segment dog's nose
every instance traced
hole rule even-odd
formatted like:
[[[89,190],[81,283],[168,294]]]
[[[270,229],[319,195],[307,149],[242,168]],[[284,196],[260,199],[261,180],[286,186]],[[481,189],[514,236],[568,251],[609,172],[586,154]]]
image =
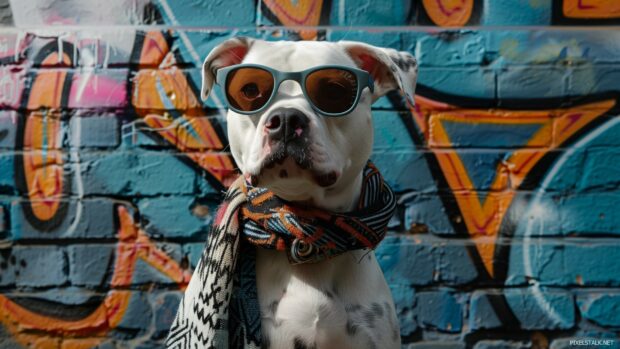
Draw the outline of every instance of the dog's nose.
[[[274,141],[280,141],[287,142],[296,138],[301,138],[307,132],[309,123],[309,118],[299,110],[290,108],[280,109],[273,111],[267,119],[264,127],[269,138]]]

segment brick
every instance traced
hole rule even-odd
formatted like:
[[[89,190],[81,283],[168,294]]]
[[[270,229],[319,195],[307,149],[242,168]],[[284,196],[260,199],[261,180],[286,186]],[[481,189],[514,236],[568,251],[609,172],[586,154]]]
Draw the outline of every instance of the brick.
[[[154,3],[160,10],[165,18],[169,21],[175,24],[185,26],[203,26],[207,24],[214,27],[226,26],[239,27],[255,26],[255,20],[256,8],[254,3],[250,3],[240,0],[234,0],[225,4],[217,2],[196,2],[185,4],[181,4],[170,2],[166,3],[174,15],[176,23],[171,19],[167,17],[168,13],[159,0]]]
[[[123,108],[127,106],[128,102],[127,80],[129,77],[129,71],[125,69],[109,69],[95,72],[84,71],[75,72],[72,77],[72,81],[69,100],[68,101],[68,108]]]
[[[105,286],[105,277],[110,272],[109,268],[113,265],[112,263],[115,249],[114,245],[93,244],[91,245],[74,245],[67,248],[69,263],[69,278],[72,285],[94,287],[100,287]]]
[[[168,292],[156,295],[155,297],[151,296],[151,303],[153,304],[154,322],[154,333],[152,334],[152,338],[157,339],[164,339],[168,334],[171,325],[176,315],[179,304],[182,298],[182,292]]]
[[[4,111],[0,111],[0,149],[14,149],[16,145],[16,134],[17,122],[18,114],[14,111],[6,111],[2,110]]]
[[[531,263],[533,275],[525,275],[540,281],[543,285],[616,286],[620,285],[620,262],[618,261],[619,243],[610,239],[586,240],[566,238],[545,243],[537,241],[532,241],[527,245],[515,248],[511,253],[511,267],[509,279],[510,283],[518,283],[519,279],[524,277],[524,268],[518,264]],[[529,260],[523,252],[529,245]],[[519,246],[519,242],[513,241],[514,246]]]
[[[16,192],[16,188],[14,170],[15,153],[0,153],[0,167],[3,171],[0,171],[0,193],[7,193],[11,194]]]
[[[106,294],[93,291],[78,287],[65,287],[61,287],[48,289],[34,293],[22,293],[18,292],[14,293],[15,297],[20,297],[29,298],[29,296],[34,296],[33,299],[40,300],[51,302],[62,305],[83,305],[88,304],[88,306],[92,307],[105,298]]]
[[[606,192],[577,194],[568,196],[564,196],[560,198],[559,207],[559,213],[561,229],[564,234],[578,235],[603,234],[618,235],[620,232],[617,228],[620,224],[620,216],[616,214],[617,210],[617,204],[620,199],[620,191],[615,190]],[[597,165],[599,168],[606,165]],[[611,173],[608,178],[612,178]]]
[[[383,271],[388,284],[393,285],[425,285],[429,284],[433,281],[434,263],[432,253],[432,246],[426,245],[416,241],[405,243],[398,237],[391,237],[384,240],[379,246],[376,251],[377,259]]]
[[[620,185],[620,169],[612,164],[620,162],[620,149],[611,147],[599,148],[590,147],[586,151],[581,178],[577,189],[581,191],[586,191],[590,189],[608,189],[612,190]]]
[[[616,65],[594,65],[586,68],[580,67],[567,69],[566,95],[579,96],[595,93],[615,91],[618,89],[618,82],[620,78],[620,68]]]
[[[206,247],[206,238],[204,242],[191,243],[183,244],[182,249],[183,253],[189,260],[191,268],[194,269],[199,261],[203,251]]]
[[[405,36],[409,38],[409,43],[414,42],[421,35],[415,35],[419,33],[405,32],[389,32],[381,31],[371,32],[363,30],[357,30],[353,28],[349,30],[340,30],[335,28],[327,31],[326,36],[327,40],[332,41],[338,41],[342,40],[351,41],[360,41],[374,46],[390,48],[400,51],[406,50],[408,48],[402,46],[403,38]],[[408,51],[413,54],[413,49]],[[411,48],[415,47],[415,42],[411,47]]]
[[[371,161],[381,170],[381,174],[394,191],[398,192],[409,191],[434,191],[436,187],[436,182],[433,178],[426,159],[427,153],[416,151],[386,151],[374,151],[371,156]]]
[[[87,238],[115,238],[117,232],[114,224],[116,213],[114,209],[114,201],[107,199],[84,199],[79,202],[74,200],[64,201],[67,204],[66,215],[62,216],[58,216],[54,219],[60,220],[60,224],[55,224],[53,228],[49,226],[44,229],[39,226],[39,222],[28,216],[22,207],[28,203],[22,200],[16,200],[12,202],[11,209],[11,217],[13,236],[14,239],[26,238],[29,239],[48,239],[53,238],[58,239]]]
[[[601,326],[615,328],[620,327],[620,294],[614,293],[607,293],[589,292],[586,294],[578,297],[577,300],[579,308],[583,317]]]
[[[85,4],[80,2],[74,3],[50,6],[37,6],[38,3],[27,4],[29,6],[12,6],[13,16],[15,23],[25,27],[42,27],[47,26],[52,27],[59,24],[69,25],[69,24],[86,26],[87,25],[97,26],[114,25],[136,25],[143,24],[142,20],[145,16],[146,0],[137,0],[135,4],[125,9],[120,9],[115,5],[123,3],[107,3],[114,6],[104,6],[94,3]],[[58,18],[52,17],[57,13]]]
[[[191,79],[196,86],[200,86],[201,80],[200,67],[202,66],[203,60],[216,46],[228,39],[238,36],[260,37],[255,31],[239,29],[240,30],[218,29],[209,29],[205,30],[201,29],[178,29],[173,32],[172,52],[178,52],[178,57],[182,57],[183,65],[199,69],[192,69],[190,73]],[[205,103],[209,106],[209,100]],[[191,45],[187,45],[188,41]],[[270,36],[266,33],[265,36]]]
[[[441,91],[441,92],[458,96],[464,96],[483,99],[485,104],[491,105],[495,104],[496,92],[496,76],[493,70],[478,67],[474,68],[452,67],[448,68],[444,67],[438,68],[433,67],[419,70],[418,83],[426,87]],[[500,95],[501,98],[505,98],[504,95]]]
[[[469,254],[468,249],[474,248],[472,243],[459,240],[449,241],[447,242],[439,242],[434,245],[435,250],[436,268],[434,276],[435,280],[445,285],[460,285],[471,284],[475,282],[479,275],[478,271]]]
[[[473,244],[467,240],[455,239],[447,240],[424,235],[408,236],[388,236],[376,251],[379,262],[389,282],[396,284],[413,285],[425,285],[431,283],[440,283],[446,285],[462,285],[471,283],[477,279],[478,271],[469,256],[468,248],[473,248]],[[414,272],[410,271],[411,265],[415,265]]]
[[[31,35],[20,31],[5,31],[0,34],[0,58],[4,65],[15,64],[20,63],[24,60],[28,41],[31,39]],[[10,5],[7,2],[4,9],[0,8],[0,24],[5,20],[4,24],[11,24],[12,20],[11,15]]]
[[[506,280],[506,285],[526,285],[532,280],[536,280],[542,285],[565,285],[571,282],[566,275],[566,269],[564,263],[564,246],[556,240],[544,239],[537,239],[534,241],[530,241],[526,244],[523,240],[514,240],[510,249],[510,254],[508,272]]]
[[[146,124],[146,122],[142,119],[136,119],[122,125],[121,128],[121,143],[126,148],[139,147],[151,149],[175,149],[175,145],[163,139],[158,131]]]
[[[112,67],[117,68],[126,67],[131,63],[130,58],[136,38],[140,32],[132,28],[104,27],[98,27],[95,32],[85,28],[71,33],[73,43],[79,53],[75,60],[74,66],[88,68],[101,68],[106,69]]]
[[[366,0],[354,0],[347,4],[347,9],[339,9],[337,3],[332,3],[332,9],[331,13],[330,24],[336,26],[395,26],[408,25],[409,18],[413,18],[414,6],[406,2],[388,2],[382,3]],[[355,40],[348,38],[346,40]]]
[[[118,328],[122,329],[139,331],[139,333],[145,333],[149,328],[152,320],[153,314],[150,303],[149,303],[147,294],[143,292],[131,292],[131,294],[127,308],[123,317],[118,326]]]
[[[508,124],[484,122],[476,122],[469,117],[471,112],[467,111],[457,111],[446,113],[433,113],[429,119],[429,147],[438,148],[483,148],[498,149],[506,153],[512,148],[547,147],[551,145],[553,137],[552,128],[544,128],[540,123],[524,124]],[[499,114],[494,114],[500,121],[502,117],[513,117],[518,114],[513,113]],[[444,134],[448,136],[449,140],[443,139]],[[454,117],[459,117],[460,121],[456,121]],[[482,133],[485,137],[479,137]],[[538,136],[533,139],[534,134]]]
[[[511,204],[510,208],[506,213],[505,220],[511,224],[511,234],[517,237],[529,236],[532,237],[543,237],[562,236],[563,234],[560,223],[560,212],[558,205],[561,195],[557,193],[537,192],[529,192],[522,191],[516,192]],[[556,188],[560,188],[566,184],[557,184]]]
[[[373,145],[373,151],[411,151],[416,149],[403,122],[403,118],[407,119],[411,118],[411,114],[407,112],[383,111],[376,110],[372,114],[372,119],[374,140]]]
[[[142,216],[146,219],[147,223],[145,227],[149,233],[165,235],[167,237],[192,237],[197,234],[206,235],[219,202],[215,200],[203,201],[198,202],[193,196],[166,196],[143,199],[139,201],[138,206]],[[175,220],[170,220],[170,214],[174,212]]]
[[[558,159],[563,159],[561,170],[557,172],[553,177],[549,179],[548,183],[544,189],[547,192],[562,192],[567,193],[576,191],[578,185],[582,180],[584,169],[584,164],[586,152],[586,148],[572,148],[568,154],[569,150],[553,150],[546,152],[547,156],[552,156]],[[527,188],[536,188],[540,186],[539,181],[541,180],[525,181]],[[549,194],[545,193],[545,194],[559,198],[558,194]]]
[[[29,287],[44,287],[64,285],[67,281],[65,254],[62,248],[55,246],[17,246],[10,249],[5,249],[0,255],[0,286],[10,286],[15,285]]]
[[[115,152],[106,154],[96,153],[86,153],[81,156],[81,171],[84,191],[88,194],[111,194],[127,196],[159,195],[168,194],[193,194],[196,177],[196,172],[180,161],[182,157],[170,153],[148,152]]]
[[[166,285],[177,285],[176,282],[142,259],[137,259],[133,273],[132,284],[135,285],[151,284]],[[182,257],[181,245],[168,243],[157,243],[156,246],[173,260],[180,264]]]
[[[90,117],[72,117],[70,123],[71,131],[70,146],[89,147],[116,147],[119,143],[119,128],[117,118],[114,116],[94,116]]]
[[[13,23],[12,16],[12,12],[10,8],[10,6],[6,1],[4,4],[0,5],[0,25],[5,26],[12,25]]]
[[[513,67],[507,68],[499,72],[497,85],[498,97],[500,101],[504,99],[531,99],[531,96],[536,96],[536,98],[555,97],[563,96],[565,92],[565,85],[566,73],[564,69],[552,66],[527,66],[525,67]]]
[[[543,26],[547,26],[551,24],[552,3],[547,1],[537,1],[521,0],[509,2],[501,2],[489,0],[485,0],[482,6],[483,11],[481,11],[482,17],[480,21],[480,25],[493,26],[497,25],[509,26],[530,25],[535,26],[539,25]]]
[[[20,106],[21,98],[25,82],[26,69],[21,66],[0,66],[0,108],[10,108],[15,109]]]
[[[606,31],[604,35],[600,35],[588,31],[578,30],[570,30],[560,33],[544,30],[494,30],[488,32],[489,50],[498,53],[498,60],[492,63],[502,66],[518,65],[561,64],[568,66],[575,66],[584,65],[585,71],[594,64],[603,63],[618,63],[620,55],[619,47],[608,44],[620,38],[620,34],[615,31]],[[519,17],[526,19],[527,17],[523,11],[518,11]],[[540,4],[551,4],[548,2],[540,2]]]
[[[189,72],[186,72],[175,67],[159,70],[149,69],[139,70],[133,78],[134,84],[132,88],[131,101],[132,105],[137,109],[148,110],[164,110],[176,113],[180,110],[199,109],[203,106],[199,97],[199,91],[197,87],[190,82]]]
[[[473,330],[504,328],[512,328],[516,326],[525,330],[571,329],[575,324],[574,300],[570,292],[559,290],[543,290],[539,297],[530,289],[504,289],[503,294],[495,291],[475,291],[471,297],[470,307],[469,328]],[[508,317],[504,314],[497,314],[493,303],[503,303],[503,298],[519,324],[504,323]]]
[[[400,333],[401,337],[406,337],[414,333],[418,328],[413,307],[415,303],[415,289],[411,287],[402,285],[390,285],[390,287],[396,310],[396,314],[400,324]]]
[[[450,220],[456,217],[449,217],[443,203],[440,195],[432,195],[416,193],[411,194],[403,197],[401,202],[404,204],[405,213],[404,220],[405,229],[409,229],[415,231],[422,229],[422,231],[429,232],[438,235],[455,235],[456,233]]]
[[[225,146],[226,139],[219,140],[216,131],[222,125],[221,129],[224,133],[226,129],[225,120],[220,118],[215,115],[209,115],[207,116],[188,116],[183,119],[179,119],[174,128],[177,139],[176,145],[178,149],[184,152],[204,151],[213,150],[222,150]],[[213,139],[209,132],[210,131],[214,132],[216,135]]]
[[[457,333],[461,331],[462,323],[462,306],[453,292],[446,290],[442,290],[434,292],[420,292],[416,294],[416,306],[415,311],[420,327],[428,329],[436,329],[440,331],[452,333]]]
[[[455,31],[451,32],[438,33],[438,35],[427,36],[420,38],[416,46],[416,57],[421,67],[437,66],[439,65],[443,67],[454,66],[481,65],[485,58],[486,50],[486,36],[484,32],[468,31]]]
[[[620,147],[620,137],[616,137],[620,131],[620,118],[615,118],[606,124],[601,130],[600,134],[593,139],[588,142],[579,149],[580,152],[584,152],[591,148],[597,149],[600,148],[604,148],[611,149]]]
[[[522,342],[502,340],[481,340],[474,345],[473,349],[527,349],[532,347],[532,343],[528,342]]]
[[[507,151],[483,150],[465,150],[449,151],[439,150],[435,152],[443,157],[456,155],[458,163],[463,166],[455,168],[446,166],[442,173],[449,177],[463,177],[463,169],[471,183],[459,180],[460,184],[449,187],[439,188],[442,189],[451,189],[455,191],[466,190],[477,190],[481,196],[481,191],[496,190],[501,190],[506,188],[507,179],[509,168],[511,164],[508,159],[510,155]],[[496,184],[496,182],[502,185]]]
[[[616,228],[620,222],[619,218],[615,213],[615,203],[619,201],[620,193],[616,189],[603,191],[580,193],[571,193],[572,183],[579,179],[577,175],[584,176],[584,171],[573,174],[566,172],[564,179],[553,180],[553,190],[566,190],[567,194],[550,192],[518,193],[515,197],[506,218],[515,224],[514,236],[528,236],[532,237],[543,236],[585,236],[608,235],[615,236],[619,233]],[[614,180],[611,173],[607,178],[610,182]],[[605,164],[597,164],[598,167],[605,167]]]

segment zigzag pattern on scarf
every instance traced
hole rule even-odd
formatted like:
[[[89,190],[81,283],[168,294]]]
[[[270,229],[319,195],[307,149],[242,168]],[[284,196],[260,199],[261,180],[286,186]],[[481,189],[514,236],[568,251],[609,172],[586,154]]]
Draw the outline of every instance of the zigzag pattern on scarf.
[[[256,286],[255,263],[255,247],[274,249],[286,252],[290,263],[315,263],[352,250],[376,247],[386,234],[388,223],[396,207],[395,196],[372,163],[368,162],[363,173],[362,188],[357,209],[347,213],[336,213],[310,207],[294,205],[279,198],[265,188],[257,188],[247,185],[241,177],[231,186],[222,205],[219,209],[204,251],[183,298],[167,339],[166,346],[174,349],[197,348],[221,349],[230,348],[258,349],[261,343],[260,314]]]

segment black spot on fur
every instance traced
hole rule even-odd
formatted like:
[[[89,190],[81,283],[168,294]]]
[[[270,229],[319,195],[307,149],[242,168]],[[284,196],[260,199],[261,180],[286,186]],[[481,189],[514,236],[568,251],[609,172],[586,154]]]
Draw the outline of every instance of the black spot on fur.
[[[310,346],[306,345],[306,344],[301,338],[297,337],[294,340],[294,349],[316,349],[316,344],[314,344]]]
[[[323,290],[323,292],[328,298],[332,299],[334,298],[334,294],[328,290]]]
[[[386,311],[387,317],[390,324],[391,329],[392,333],[392,340],[396,342],[399,337],[400,329],[399,330],[399,325],[395,319],[396,318],[395,313],[393,317],[393,313],[392,308],[388,302],[384,302],[383,304]]]
[[[357,332],[358,327],[356,323],[354,322],[349,318],[347,321],[346,326],[346,333],[350,336],[354,336]]]
[[[345,310],[347,313],[352,312],[356,312],[360,310],[361,310],[362,307],[358,304],[348,304],[345,306]]]
[[[262,337],[261,349],[269,349],[271,345],[270,340],[270,338],[264,333],[263,332]]]
[[[274,319],[277,311],[277,309],[279,305],[279,300],[277,300],[273,302],[269,305],[269,311],[274,315]]]
[[[371,307],[372,312],[378,317],[382,317],[384,314],[384,313],[383,309],[379,303],[373,303]]]
[[[375,323],[375,314],[370,310],[366,311],[363,313],[364,319],[369,328],[374,328],[375,326],[374,321]]]

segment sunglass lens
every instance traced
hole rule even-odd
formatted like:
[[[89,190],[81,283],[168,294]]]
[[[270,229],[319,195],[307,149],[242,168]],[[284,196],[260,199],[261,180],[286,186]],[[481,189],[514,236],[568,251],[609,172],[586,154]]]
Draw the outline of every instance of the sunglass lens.
[[[274,86],[274,78],[270,72],[260,68],[252,67],[241,67],[228,73],[225,88],[228,101],[232,107],[238,110],[246,112],[250,112],[258,110],[266,104],[272,94]]]
[[[357,96],[357,91],[358,85],[356,75],[351,72],[344,69],[332,68],[327,68],[312,72],[306,77],[305,86],[309,98],[316,108],[323,112],[334,114],[343,113],[349,110],[353,105]]]

